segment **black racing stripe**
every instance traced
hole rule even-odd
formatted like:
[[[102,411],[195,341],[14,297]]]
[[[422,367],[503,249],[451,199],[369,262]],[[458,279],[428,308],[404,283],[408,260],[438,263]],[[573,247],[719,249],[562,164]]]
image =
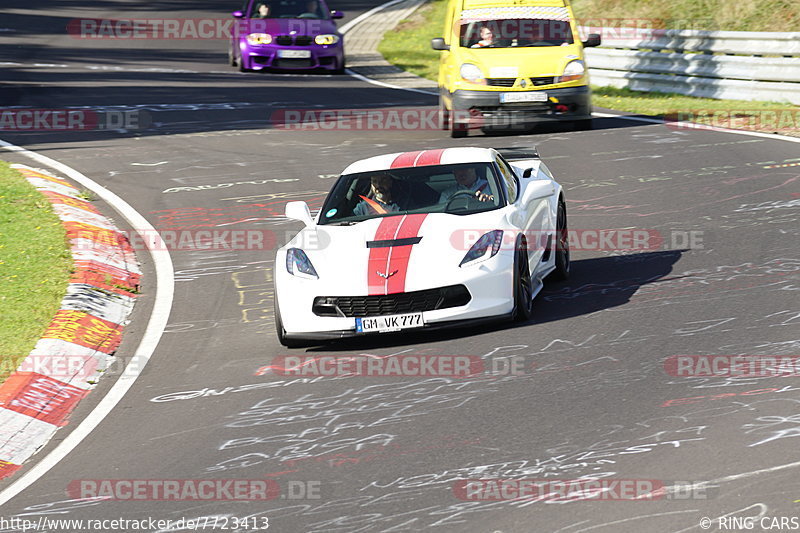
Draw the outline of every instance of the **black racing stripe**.
[[[420,242],[422,238],[420,235],[416,237],[405,238],[399,239],[385,240],[373,241],[367,241],[367,248],[378,248],[400,246],[412,245],[416,244]]]

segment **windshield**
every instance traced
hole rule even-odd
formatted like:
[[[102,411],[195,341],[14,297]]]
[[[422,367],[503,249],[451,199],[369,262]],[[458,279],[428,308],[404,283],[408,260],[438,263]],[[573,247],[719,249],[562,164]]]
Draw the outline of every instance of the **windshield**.
[[[276,0],[274,1],[263,1],[253,2],[253,8],[250,15],[251,18],[258,19],[293,18],[310,19],[325,19],[329,18],[323,3],[318,0]]]
[[[472,164],[443,165],[403,168],[344,175],[340,177],[325,202],[321,212],[319,225],[354,223],[372,218],[412,213],[448,213],[462,215],[495,209],[501,206],[503,200],[493,165],[489,163],[470,163]]]
[[[506,48],[560,46],[573,44],[574,40],[569,22],[549,19],[495,19],[493,20],[462,20],[460,28],[460,46],[467,48]]]

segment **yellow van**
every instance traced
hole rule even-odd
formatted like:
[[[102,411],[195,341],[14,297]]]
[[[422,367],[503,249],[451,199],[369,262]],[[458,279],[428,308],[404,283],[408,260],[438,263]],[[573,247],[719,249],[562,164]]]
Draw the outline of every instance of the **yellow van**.
[[[601,44],[600,34],[591,34],[582,43],[569,0],[450,0],[445,17],[444,37],[432,39],[431,48],[441,51],[439,75],[440,107],[443,129],[450,129],[452,137],[464,137],[471,128],[503,128],[528,125],[537,121],[569,121],[582,130],[591,128],[591,97],[583,49]]]

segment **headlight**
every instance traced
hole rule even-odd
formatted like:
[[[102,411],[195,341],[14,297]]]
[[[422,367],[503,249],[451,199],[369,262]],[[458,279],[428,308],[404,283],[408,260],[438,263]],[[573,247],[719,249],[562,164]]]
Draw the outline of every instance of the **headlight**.
[[[469,82],[479,84],[485,84],[487,80],[485,80],[482,72],[479,67],[473,64],[467,63],[463,63],[460,68],[460,74],[463,79]]]
[[[246,38],[249,44],[254,45],[264,45],[272,43],[272,37],[270,34],[262,33],[250,33]]]
[[[503,234],[503,230],[496,230],[484,234],[469,250],[460,263],[460,267],[471,263],[474,264],[489,259],[497,254],[502,244]]]
[[[574,60],[567,64],[564,71],[563,75],[558,78],[557,83],[560,83],[577,80],[583,77],[585,73],[585,69],[583,61],[578,60]]]
[[[338,35],[332,34],[324,34],[318,35],[314,38],[316,44],[321,45],[329,45],[337,43],[340,39]]]
[[[303,250],[296,248],[291,248],[287,251],[286,260],[286,267],[288,272],[293,275],[300,277],[318,279],[318,274],[307,256]]]

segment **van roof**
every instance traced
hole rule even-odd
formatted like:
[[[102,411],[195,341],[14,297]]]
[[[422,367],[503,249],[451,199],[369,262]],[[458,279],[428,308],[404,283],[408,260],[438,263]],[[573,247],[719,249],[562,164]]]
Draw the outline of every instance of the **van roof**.
[[[463,10],[487,7],[506,7],[510,6],[519,7],[566,7],[566,3],[565,0],[515,0],[513,3],[508,0],[463,0]]]

